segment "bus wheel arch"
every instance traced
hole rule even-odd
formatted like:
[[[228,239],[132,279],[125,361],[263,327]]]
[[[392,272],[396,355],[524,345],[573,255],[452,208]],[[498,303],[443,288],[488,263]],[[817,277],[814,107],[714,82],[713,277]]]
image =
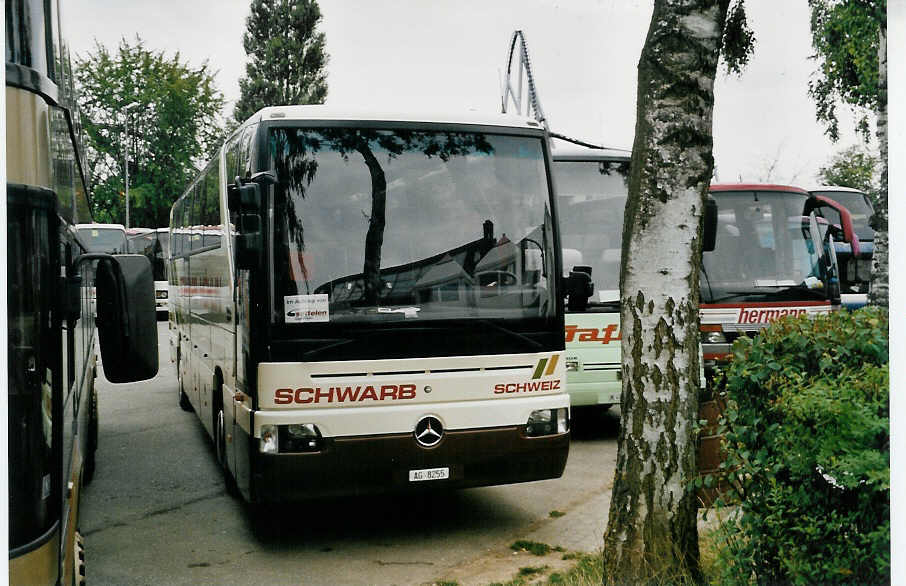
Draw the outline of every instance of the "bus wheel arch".
[[[222,471],[227,491],[231,496],[239,493],[227,458],[226,441],[226,429],[223,393],[223,375],[218,367],[214,374],[212,397],[212,406],[214,438],[214,445],[217,459]]]

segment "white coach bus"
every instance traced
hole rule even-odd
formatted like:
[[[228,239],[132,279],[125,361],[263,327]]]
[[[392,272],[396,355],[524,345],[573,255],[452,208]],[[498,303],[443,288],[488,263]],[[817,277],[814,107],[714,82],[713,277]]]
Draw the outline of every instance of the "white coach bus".
[[[502,484],[560,477],[568,457],[570,400],[565,392],[563,294],[572,281],[563,279],[547,137],[536,121],[511,115],[424,117],[358,114],[323,106],[288,106],[263,109],[241,125],[171,211],[171,284],[180,405],[195,411],[212,438],[227,480],[250,502],[292,501],[317,496]]]

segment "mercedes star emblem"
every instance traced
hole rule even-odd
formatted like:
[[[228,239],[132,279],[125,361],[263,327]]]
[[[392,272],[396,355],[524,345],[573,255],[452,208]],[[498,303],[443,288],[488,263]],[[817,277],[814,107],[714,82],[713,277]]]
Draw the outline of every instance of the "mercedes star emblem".
[[[420,445],[427,447],[432,447],[438,444],[442,438],[443,434],[443,426],[439,419],[433,416],[426,416],[419,420],[415,427],[414,434],[415,438]]]

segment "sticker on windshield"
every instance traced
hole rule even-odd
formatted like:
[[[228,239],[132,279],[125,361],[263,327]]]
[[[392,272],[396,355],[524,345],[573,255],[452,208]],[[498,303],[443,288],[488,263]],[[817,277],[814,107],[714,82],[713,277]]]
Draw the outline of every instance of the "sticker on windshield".
[[[312,294],[310,295],[292,295],[284,296],[284,307],[285,323],[329,322],[329,303],[327,294]]]

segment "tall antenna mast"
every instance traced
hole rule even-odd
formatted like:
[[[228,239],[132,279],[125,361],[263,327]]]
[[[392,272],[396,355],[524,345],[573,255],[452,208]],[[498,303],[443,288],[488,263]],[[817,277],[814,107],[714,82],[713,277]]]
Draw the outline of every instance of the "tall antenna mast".
[[[524,33],[520,30],[515,30],[511,38],[508,51],[506,75],[501,84],[501,112],[505,114],[511,103],[516,114],[532,118],[539,122],[544,129],[548,131],[549,136],[594,149],[604,149],[604,147],[551,131],[547,120],[543,112],[535,83]],[[518,58],[518,70],[514,68],[514,60]]]
[[[536,119],[545,129],[550,130],[543,112],[535,85],[527,46],[524,33],[520,30],[516,30],[512,35],[508,51],[506,75],[502,83],[501,112],[506,113],[511,102],[515,113]],[[518,74],[514,70],[514,58],[518,59]],[[523,94],[527,89],[527,95]]]

